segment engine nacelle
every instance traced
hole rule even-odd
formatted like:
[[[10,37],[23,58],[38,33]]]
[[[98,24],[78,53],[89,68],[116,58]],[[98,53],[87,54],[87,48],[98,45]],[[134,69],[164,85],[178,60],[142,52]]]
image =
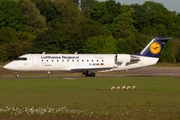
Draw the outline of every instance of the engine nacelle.
[[[115,62],[120,63],[122,63],[126,61],[126,62],[130,62],[131,58],[129,54],[117,54],[115,57]]]
[[[123,63],[124,62],[129,63],[136,62],[140,61],[140,58],[132,55],[126,54],[117,54],[115,57],[115,62],[118,63]]]

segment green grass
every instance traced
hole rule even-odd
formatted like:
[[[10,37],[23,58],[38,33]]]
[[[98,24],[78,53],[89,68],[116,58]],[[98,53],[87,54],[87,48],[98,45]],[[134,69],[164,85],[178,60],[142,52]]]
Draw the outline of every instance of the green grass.
[[[180,88],[180,79],[171,77],[144,77],[140,78],[133,77],[129,78],[86,78],[64,79],[0,79],[0,108],[4,109],[6,106],[11,107],[41,107],[46,108],[44,107],[50,106],[54,108],[66,107],[68,109],[84,110],[90,114],[92,113],[92,118],[95,119],[97,118],[102,119],[106,118],[109,119],[167,119],[180,119],[180,104],[179,100]],[[113,86],[122,86],[124,85],[136,86],[136,91],[128,90],[110,91],[109,88]],[[70,117],[69,115],[63,119],[69,119]],[[21,117],[23,119],[26,115]]]

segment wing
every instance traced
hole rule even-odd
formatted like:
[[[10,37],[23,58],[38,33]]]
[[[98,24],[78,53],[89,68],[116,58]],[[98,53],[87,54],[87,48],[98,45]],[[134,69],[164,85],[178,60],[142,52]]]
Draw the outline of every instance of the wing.
[[[115,67],[100,67],[98,68],[75,68],[71,69],[71,71],[78,72],[84,72],[88,71],[95,72],[106,70],[109,70]]]

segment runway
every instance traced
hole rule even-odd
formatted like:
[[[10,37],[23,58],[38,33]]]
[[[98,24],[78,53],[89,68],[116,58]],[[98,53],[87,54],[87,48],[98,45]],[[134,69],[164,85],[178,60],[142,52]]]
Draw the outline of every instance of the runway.
[[[124,71],[119,71],[122,73],[135,73],[131,75],[122,75],[106,76],[105,75],[103,76],[97,75],[96,77],[100,78],[101,76],[102,78],[109,77],[146,77],[155,76],[153,77],[158,76],[174,76],[176,74],[177,76],[180,72],[180,67],[143,67],[145,68],[141,68],[132,70]],[[0,79],[29,79],[46,78],[59,78],[63,79],[72,78],[77,78],[86,77],[84,76],[73,76],[69,75],[71,74],[70,72],[68,76],[64,75],[63,77],[63,75],[55,76],[39,76],[35,77],[37,76],[29,77],[30,76],[26,77],[22,77],[20,76],[19,78],[13,77],[8,77],[0,76]],[[87,77],[90,78],[94,78],[92,77]],[[14,72],[11,73],[14,74]]]
[[[141,68],[127,71],[121,71],[124,73],[134,73],[145,74],[149,76],[174,76],[174,74],[176,74],[180,73],[180,67],[143,67],[145,68]]]

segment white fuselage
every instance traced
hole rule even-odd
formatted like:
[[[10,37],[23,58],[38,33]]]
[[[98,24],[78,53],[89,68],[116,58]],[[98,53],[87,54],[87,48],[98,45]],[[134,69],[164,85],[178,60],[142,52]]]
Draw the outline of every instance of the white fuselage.
[[[127,54],[28,54],[20,56],[18,60],[14,60],[3,67],[10,70],[19,71],[67,71],[82,72],[86,71],[93,72],[100,72],[115,71],[119,71],[133,69],[147,66],[156,64],[159,58],[147,57],[135,55],[132,55],[139,58],[139,61],[132,63],[134,62],[129,62],[126,58],[126,56],[131,56]],[[122,59],[119,63],[115,61],[115,56],[117,55]]]

